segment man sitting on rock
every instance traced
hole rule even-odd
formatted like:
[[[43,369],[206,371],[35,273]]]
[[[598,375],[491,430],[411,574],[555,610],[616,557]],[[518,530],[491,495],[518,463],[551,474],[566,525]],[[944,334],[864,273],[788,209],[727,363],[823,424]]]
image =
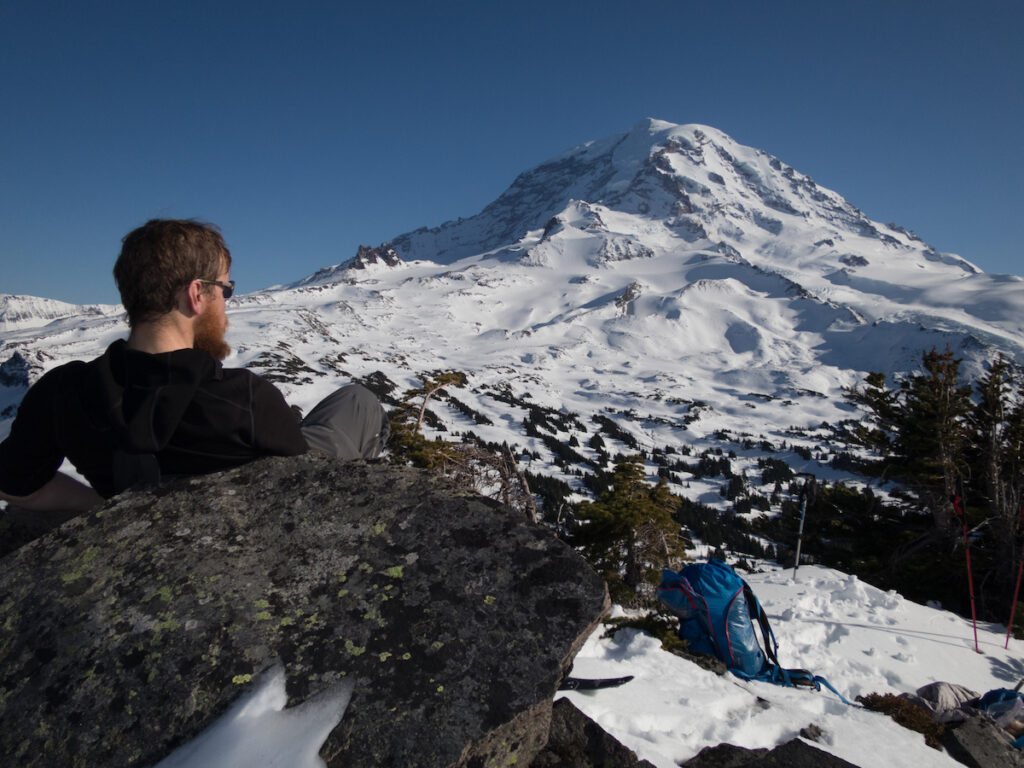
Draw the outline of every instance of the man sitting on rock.
[[[223,368],[220,362],[231,352],[224,339],[228,323],[224,304],[235,288],[230,278],[231,256],[219,232],[211,225],[185,220],[152,220],[127,235],[113,271],[130,327],[129,338],[113,342],[102,356],[90,362],[73,361],[48,372],[26,393],[7,439],[0,443],[0,499],[33,511],[82,511],[136,484],[157,482],[172,476],[202,474],[234,467],[262,456],[301,454],[313,448],[345,460],[379,456],[388,435],[388,420],[377,398],[360,384],[340,388],[316,406],[301,423],[276,386],[245,369]],[[91,488],[57,470],[66,457],[91,484]]]

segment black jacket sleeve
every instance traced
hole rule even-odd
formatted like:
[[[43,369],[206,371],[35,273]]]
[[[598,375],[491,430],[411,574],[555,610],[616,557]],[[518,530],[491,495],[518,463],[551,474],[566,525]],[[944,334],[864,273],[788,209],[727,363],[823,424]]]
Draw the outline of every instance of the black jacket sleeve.
[[[59,369],[45,374],[25,395],[19,407],[9,435],[0,445],[0,490],[9,495],[27,496],[43,487],[57,472],[65,457],[58,443],[54,422],[54,405],[59,394],[59,378],[61,374]]]
[[[280,455],[287,456],[305,453],[308,449],[306,441],[301,432],[298,419],[280,391],[271,383],[253,374],[249,379],[252,390],[252,433],[255,447],[261,455]]]

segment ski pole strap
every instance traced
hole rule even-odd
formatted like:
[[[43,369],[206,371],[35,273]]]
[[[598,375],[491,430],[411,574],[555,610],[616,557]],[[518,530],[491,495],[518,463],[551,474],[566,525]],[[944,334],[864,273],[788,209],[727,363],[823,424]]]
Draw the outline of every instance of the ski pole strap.
[[[844,703],[850,706],[854,705],[848,700],[822,676],[814,676],[813,679],[815,683],[823,685],[831,691]]]

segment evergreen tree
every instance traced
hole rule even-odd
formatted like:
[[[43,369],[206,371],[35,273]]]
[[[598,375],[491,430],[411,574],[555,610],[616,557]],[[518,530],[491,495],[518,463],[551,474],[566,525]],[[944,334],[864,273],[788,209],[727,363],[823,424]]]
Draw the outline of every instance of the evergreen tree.
[[[911,376],[901,384],[904,411],[898,422],[899,427],[893,450],[901,459],[901,472],[908,483],[917,486],[919,494],[931,509],[938,531],[950,535],[955,531],[954,510],[949,500],[957,492],[958,484],[966,475],[966,454],[969,442],[967,418],[972,409],[971,386],[959,384],[959,362],[948,347],[942,354],[933,349],[922,357],[924,372]]]
[[[898,393],[887,387],[885,374],[880,372],[871,372],[865,378],[864,387],[859,390],[856,386],[843,390],[846,398],[868,410],[870,416],[865,420],[852,426],[852,436],[855,442],[877,452],[883,456],[888,456],[896,435],[899,431],[902,413]]]
[[[869,413],[867,423],[853,427],[854,441],[881,454],[880,475],[889,475],[913,488],[925,506],[931,510],[937,534],[948,537],[954,534],[955,526],[950,498],[956,491],[959,482],[967,473],[967,453],[970,442],[968,418],[972,410],[971,387],[959,383],[959,361],[948,348],[942,354],[933,349],[922,356],[922,371],[900,382],[897,390],[889,389],[881,372],[868,374],[863,389],[851,388],[844,393],[849,400],[867,409]]]
[[[976,386],[978,402],[971,415],[972,443],[971,459],[972,473],[980,501],[988,510],[999,569],[998,580],[1005,586],[1013,576],[1013,567],[1016,557],[1015,544],[1019,526],[1023,492],[1021,473],[1024,468],[1024,408],[1021,404],[1012,369],[1001,354],[990,366],[985,376]]]
[[[441,440],[428,440],[422,433],[422,425],[426,416],[428,402],[436,394],[448,386],[463,387],[466,382],[465,374],[460,372],[446,372],[423,378],[423,386],[405,391],[402,405],[390,413],[389,422],[391,433],[389,444],[391,462],[397,464],[409,463],[417,467],[444,472],[446,466],[458,461],[457,443]]]
[[[966,595],[966,584],[959,584],[963,556],[960,544],[964,524],[976,533],[972,536],[973,568],[980,606],[996,611],[1009,600],[1016,571],[1024,487],[1024,408],[1011,363],[999,356],[974,388],[960,382],[959,361],[948,348],[942,354],[932,350],[922,356],[922,371],[901,381],[895,390],[886,387],[883,374],[871,374],[863,388],[848,390],[847,397],[868,410],[868,428],[853,431],[856,441],[883,454],[876,468],[915,491],[920,508],[931,513],[932,525],[929,533],[904,541],[891,555],[892,574],[898,565],[907,578],[930,580],[932,590]],[[955,517],[950,498],[960,495],[966,519],[962,522]]]
[[[679,536],[680,525],[671,517],[679,502],[669,491],[664,478],[653,487],[647,483],[642,460],[639,456],[628,456],[617,461],[610,482],[612,487],[602,493],[598,501],[581,505],[577,516],[582,524],[577,538],[590,562],[604,577],[615,599],[633,603],[638,596],[646,598],[657,582],[661,567],[675,567],[684,557],[684,540]]]
[[[468,381],[464,373],[452,371],[423,376],[423,385],[406,391],[403,403],[388,416],[391,432],[388,445],[390,462],[399,465],[409,464],[445,476],[462,488],[470,489],[501,502],[505,508],[522,513],[533,522],[537,521],[538,512],[526,475],[520,470],[516,459],[508,445],[485,444],[471,432],[465,435],[461,443],[439,439],[429,440],[421,431],[424,421],[439,420],[426,408],[430,399],[447,387],[464,387]]]

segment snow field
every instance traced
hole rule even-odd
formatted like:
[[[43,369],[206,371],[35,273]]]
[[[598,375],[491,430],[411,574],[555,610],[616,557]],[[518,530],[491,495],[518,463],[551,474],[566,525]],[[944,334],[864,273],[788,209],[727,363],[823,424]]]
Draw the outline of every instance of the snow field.
[[[706,747],[725,742],[749,748],[771,748],[798,736],[802,728],[815,723],[824,733],[817,746],[862,767],[878,765],[880,755],[891,768],[919,768],[961,765],[947,755],[926,746],[921,735],[903,728],[885,716],[845,704],[825,688],[818,692],[743,681],[731,675],[720,677],[661,649],[659,641],[635,630],[622,630],[613,638],[603,638],[603,626],[588,639],[575,662],[573,674],[579,677],[614,677],[632,674],[636,679],[617,689],[561,693],[639,756],[662,768],[671,768]],[[979,624],[982,654],[974,652],[971,622],[946,612],[912,603],[893,592],[884,592],[836,570],[802,565],[794,580],[792,570],[773,567],[745,576],[765,608],[779,643],[779,659],[784,666],[808,669],[824,677],[851,701],[860,694],[911,692],[932,681],[957,682],[981,693],[993,688],[1013,687],[1024,674],[1023,642],[1011,639],[1010,650],[1003,650],[1005,627]]]

